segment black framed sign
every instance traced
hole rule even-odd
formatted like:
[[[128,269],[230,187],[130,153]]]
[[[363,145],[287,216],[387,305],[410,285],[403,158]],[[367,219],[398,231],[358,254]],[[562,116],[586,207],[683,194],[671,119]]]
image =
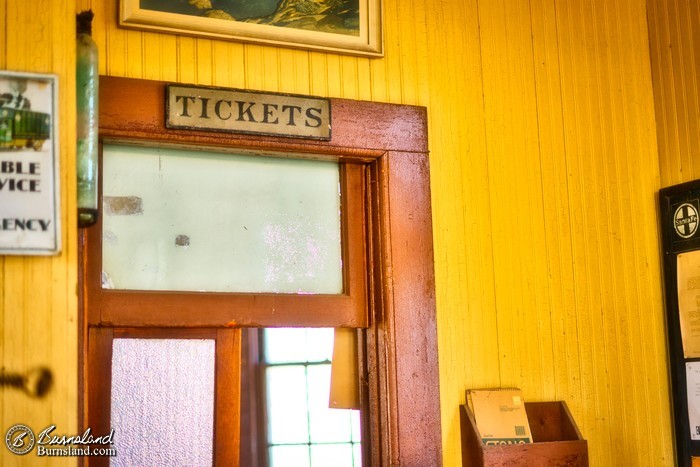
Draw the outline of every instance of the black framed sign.
[[[700,179],[662,189],[659,194],[663,252],[664,283],[670,372],[672,384],[673,407],[678,465],[691,467],[692,457],[700,457]]]

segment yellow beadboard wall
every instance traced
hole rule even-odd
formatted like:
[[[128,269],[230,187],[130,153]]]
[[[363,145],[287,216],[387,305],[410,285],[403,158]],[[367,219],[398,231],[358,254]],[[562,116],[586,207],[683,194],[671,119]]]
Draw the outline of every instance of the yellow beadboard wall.
[[[566,400],[588,443],[592,466],[661,466],[674,464],[655,202],[659,179],[645,2],[641,0],[607,1],[508,0],[504,1],[437,2],[428,10],[430,90],[429,110],[439,325],[442,420],[445,465],[459,466],[459,428],[456,407],[467,387],[520,386],[527,400]]]
[[[428,107],[433,205],[444,466],[459,466],[461,461],[458,408],[468,387],[520,386],[527,400],[566,400],[588,443],[592,466],[665,466],[674,464],[655,197],[666,170],[662,151],[660,171],[645,0],[384,0],[385,58],[370,59],[118,29],[116,0],[34,1],[0,0],[0,68],[55,72],[61,77],[61,154],[64,250],[58,258],[0,258],[0,319],[3,325],[0,353],[4,367],[24,367],[49,360],[60,382],[49,400],[36,402],[3,390],[2,430],[18,420],[40,425],[49,420],[68,429],[76,427],[76,251],[74,165],[73,13],[90,7],[95,11],[94,35],[101,52],[101,74],[419,105]],[[2,465],[25,462],[2,449]],[[670,115],[678,103],[661,106]],[[665,1],[657,0],[659,11],[666,9]]]
[[[648,0],[648,15],[651,63],[656,120],[661,187],[666,187],[700,178],[700,92],[698,82],[700,71],[700,6],[697,1],[683,0]]]
[[[7,371],[23,371],[39,366],[48,366],[54,374],[54,387],[45,399],[31,399],[18,390],[0,389],[0,430],[3,442],[0,446],[0,466],[28,465],[75,465],[74,458],[56,458],[39,462],[34,454],[18,457],[5,448],[4,438],[8,428],[16,423],[26,424],[37,432],[53,424],[57,426],[55,434],[77,434],[77,271],[77,222],[75,208],[75,147],[70,135],[75,135],[75,3],[71,1],[33,0],[0,0],[0,70],[57,74],[58,78],[58,111],[59,133],[60,201],[62,232],[62,251],[60,255],[44,257],[26,256],[0,256],[0,366]]]
[[[700,147],[699,143],[700,127],[700,93],[698,82],[700,76],[700,6],[696,1],[684,0],[677,0],[670,2],[663,0],[648,0],[651,60],[656,111],[659,156],[660,164],[661,186],[665,187],[700,178]]]

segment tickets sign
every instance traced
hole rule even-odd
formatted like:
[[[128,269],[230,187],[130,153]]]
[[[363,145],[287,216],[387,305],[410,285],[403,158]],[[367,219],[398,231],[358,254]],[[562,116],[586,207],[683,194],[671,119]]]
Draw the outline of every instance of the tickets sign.
[[[328,99],[294,95],[254,92],[231,89],[177,85],[166,86],[166,127],[171,128],[246,133],[326,140],[331,139],[331,127],[330,104]]]

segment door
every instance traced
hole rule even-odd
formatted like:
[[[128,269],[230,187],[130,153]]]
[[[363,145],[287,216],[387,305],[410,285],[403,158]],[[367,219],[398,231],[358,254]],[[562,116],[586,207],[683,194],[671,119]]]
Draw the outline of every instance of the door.
[[[340,189],[341,290],[316,293],[301,290],[279,293],[262,292],[179,290],[149,287],[143,290],[115,287],[113,274],[103,275],[103,244],[114,241],[99,224],[82,232],[81,304],[83,328],[83,427],[110,427],[112,382],[106,383],[106,368],[114,369],[114,349],[140,332],[148,334],[143,340],[169,340],[168,332],[179,333],[174,340],[208,340],[227,339],[235,344],[240,327],[273,326],[324,326],[357,328],[364,438],[369,440],[363,465],[389,465],[404,462],[414,465],[439,465],[441,445],[430,208],[425,109],[331,99],[334,135],[329,142],[166,129],[163,117],[165,83],[101,77],[100,133],[103,143],[156,148],[199,148],[211,152],[259,158],[272,157],[305,161],[325,161],[337,164]],[[175,255],[196,250],[197,238],[185,232],[169,231],[169,240],[161,245]],[[110,208],[130,210],[137,219],[139,209],[151,209],[122,192]],[[219,451],[216,443],[221,430],[214,428],[213,456]],[[185,335],[194,332],[214,333],[205,338]],[[343,200],[342,193],[357,193]],[[169,265],[178,259],[168,256]],[[214,361],[224,358],[215,352]]]

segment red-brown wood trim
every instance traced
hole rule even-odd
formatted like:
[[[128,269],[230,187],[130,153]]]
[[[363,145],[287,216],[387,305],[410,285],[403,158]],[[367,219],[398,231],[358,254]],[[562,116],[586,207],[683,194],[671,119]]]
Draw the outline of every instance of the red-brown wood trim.
[[[114,291],[105,291],[99,299],[94,299],[92,303],[103,308],[99,324],[118,326],[146,326],[169,327],[187,326],[200,327],[230,327],[251,326],[255,327],[298,326],[303,327],[324,326],[329,327],[340,326],[361,327],[365,321],[358,320],[355,313],[356,304],[351,297],[344,295],[320,295],[306,296],[263,294],[182,293],[166,292]]]
[[[100,132],[103,137],[122,137],[169,141],[174,143],[185,141],[190,143],[231,147],[266,149],[273,145],[284,151],[295,152],[295,148],[302,152],[308,153],[310,145],[326,149],[318,152],[365,158],[388,149],[399,151],[427,153],[427,115],[425,107],[386,104],[342,99],[331,99],[332,137],[330,141],[316,141],[293,138],[185,130],[165,129],[165,82],[105,76],[100,76]]]
[[[111,396],[111,371],[113,330],[109,328],[89,328],[88,349],[89,358],[87,364],[87,372],[85,384],[87,388],[87,401],[85,411],[87,418],[87,426],[96,437],[111,433],[110,420]],[[109,466],[109,457],[91,457],[86,459],[86,464],[92,467]],[[102,448],[105,446],[94,446]]]
[[[366,416],[367,422],[363,436],[372,440],[371,447],[365,449],[371,466],[391,466],[390,455],[398,449],[397,430],[391,426],[390,419],[396,419],[400,416],[393,411],[389,402],[389,393],[395,385],[395,379],[390,377],[390,370],[387,364],[388,357],[395,349],[387,344],[387,333],[391,331],[382,311],[386,308],[384,293],[386,268],[391,265],[386,264],[383,257],[384,243],[390,241],[388,229],[381,225],[390,214],[386,204],[387,198],[384,185],[386,179],[381,175],[386,169],[380,160],[368,167],[367,186],[371,203],[368,218],[368,230],[371,234],[368,254],[370,258],[369,267],[369,310],[371,326],[366,330],[365,345],[360,348],[364,356],[363,362],[365,367],[360,375],[367,375],[365,400],[361,400],[363,407],[368,407]]]
[[[434,281],[428,160],[427,154],[389,152],[369,168],[368,185],[372,202],[368,223],[372,233],[370,251],[372,262],[370,281],[371,300],[370,319],[375,325],[368,329],[365,359],[368,369],[368,401],[371,413],[370,435],[375,442],[370,453],[372,465],[430,466],[441,465],[441,438]]]
[[[221,466],[238,466],[240,457],[240,399],[241,341],[241,329],[218,329],[216,341],[215,413],[214,418],[214,449],[214,465]]]
[[[217,330],[210,328],[111,328],[113,331],[113,339],[125,339],[129,338],[136,339],[208,339],[213,340],[217,339]]]
[[[390,243],[383,243],[384,267],[384,297],[383,321],[386,325],[386,344],[394,348],[387,355],[388,372],[390,388],[389,392],[390,401],[400,406],[396,422],[391,424],[398,432],[397,456],[392,456],[391,462],[404,466],[441,466],[441,453],[439,448],[426,450],[426,446],[435,447],[441,444],[440,416],[428,416],[440,413],[440,402],[435,303],[435,288],[432,239],[432,221],[430,205],[429,165],[428,154],[387,152],[382,184],[387,201],[383,204],[390,207],[388,213],[385,208],[380,214],[387,216],[381,226],[383,238],[390,238]]]
[[[85,264],[86,256],[82,254],[85,250],[85,231],[81,228],[78,233],[78,310],[78,376],[78,394],[81,396],[89,393],[87,390],[89,351],[87,343],[89,342],[88,329],[88,322],[86,306],[87,300],[85,284],[84,280],[86,268]],[[89,422],[87,418],[86,404],[83,397],[79,397],[78,412],[78,426],[82,433],[89,426]],[[83,465],[82,460],[79,460],[79,466]]]
[[[268,435],[268,429],[267,425],[264,421],[268,420],[268,403],[260,403],[257,406],[258,419],[262,422],[257,425],[257,434],[259,441],[257,454],[260,461],[260,465],[265,466],[269,465],[269,451],[267,447]],[[259,364],[256,369],[257,370],[255,375],[256,381],[256,385],[259,390],[258,397],[262,398],[266,397],[267,379],[267,367],[263,364]],[[264,349],[265,345],[264,341],[265,337],[264,329],[258,330],[258,344],[260,349]],[[264,363],[263,353],[259,354],[260,360]]]
[[[259,401],[263,400],[265,393],[259,386],[258,370],[260,362],[259,334],[260,330],[252,328],[241,328],[240,394],[240,435],[239,439],[240,449],[240,466],[256,466],[263,465],[260,461],[258,440],[264,439],[259,433],[258,412],[260,408]]]
[[[215,340],[215,386],[214,435],[214,465],[218,465],[234,467],[239,465],[240,405],[240,373],[241,329],[181,328],[129,328],[89,327],[90,354],[87,379],[88,393],[88,403],[85,409],[88,414],[87,425],[95,435],[109,434],[111,427],[111,396],[112,350],[113,340],[123,338],[150,339],[208,339]],[[109,458],[93,457],[85,460],[91,466],[109,466]]]
[[[346,195],[341,197],[341,215],[344,220],[341,224],[342,249],[342,258],[348,267],[343,267],[345,292],[352,300],[352,309],[357,317],[365,321],[363,325],[358,318],[353,321],[357,324],[346,327],[367,327],[366,293],[367,289],[366,264],[366,243],[365,218],[367,198],[365,190],[365,166],[358,164],[342,164],[341,169],[341,192]],[[337,325],[324,327],[339,327]]]

